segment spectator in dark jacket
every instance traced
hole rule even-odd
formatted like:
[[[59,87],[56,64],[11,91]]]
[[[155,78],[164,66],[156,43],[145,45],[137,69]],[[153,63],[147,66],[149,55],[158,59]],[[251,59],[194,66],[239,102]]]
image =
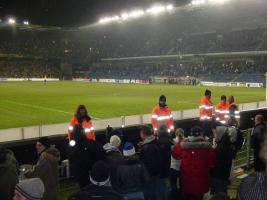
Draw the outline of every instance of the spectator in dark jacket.
[[[157,200],[161,194],[159,189],[160,185],[161,160],[162,158],[161,156],[161,152],[156,138],[153,134],[151,128],[148,126],[142,126],[140,130],[140,135],[142,140],[143,140],[141,144],[140,159],[144,164],[150,176],[150,180],[145,186],[145,192],[144,190],[145,198],[147,200]]]
[[[83,188],[77,193],[69,197],[69,200],[123,200],[123,196],[116,192],[109,186],[110,184],[110,170],[107,164],[106,164],[102,161],[97,161],[92,168],[90,175],[90,184]]]
[[[13,153],[13,152],[7,149],[0,147],[0,199],[7,200],[11,200],[13,196],[14,190],[15,187],[18,182],[18,173],[17,162]]]
[[[168,190],[169,182],[170,169],[171,159],[171,148],[173,144],[174,144],[170,135],[168,132],[168,127],[164,125],[163,125],[159,127],[158,135],[159,134],[158,140],[158,144],[161,154],[161,162],[160,181],[161,185],[159,189],[161,189],[160,192],[162,195],[162,199],[167,199],[169,195],[168,194],[169,188]]]
[[[210,188],[210,170],[214,167],[216,158],[215,151],[212,147],[211,143],[205,141],[203,135],[203,131],[200,127],[196,126],[191,129],[191,135],[180,144],[176,144],[172,152],[173,157],[181,160],[181,189],[183,193],[184,199],[197,200],[202,200],[204,194],[208,192]]]
[[[265,165],[261,160],[259,156],[259,154],[263,141],[263,139],[265,135],[265,131],[266,125],[265,127],[264,119],[262,115],[256,115],[255,118],[255,126],[252,132],[251,137],[251,145],[254,150],[254,170],[257,171],[266,171],[266,169]]]
[[[112,171],[111,182],[113,189],[122,194],[126,194],[124,195],[128,197],[127,199],[131,199],[134,198],[135,200],[140,199],[144,199],[143,188],[145,184],[145,183],[149,181],[149,176],[147,171],[145,167],[136,154],[135,151],[133,144],[126,142],[123,149],[123,153],[124,157],[121,161],[117,162],[117,164]]]
[[[59,176],[58,173],[58,164],[60,160],[60,153],[55,147],[51,146],[50,145],[50,141],[45,136],[44,138],[40,138],[37,142],[36,146],[37,152],[39,155],[39,159],[37,163],[32,170],[24,174],[25,178],[40,178],[44,184],[45,190],[42,200],[55,200],[57,199],[58,181]]]
[[[89,173],[91,169],[94,164],[95,163],[100,160],[104,160],[106,155],[104,150],[102,146],[96,142],[95,141],[86,139],[86,138],[83,127],[79,125],[75,126],[73,131],[71,135],[71,138],[70,143],[67,150],[72,172],[74,176],[80,187],[81,188],[82,188],[89,184]]]
[[[225,126],[218,126],[216,129],[215,137],[216,147],[215,152],[216,150],[216,161],[215,166],[212,170],[212,171],[211,194],[214,195],[221,192],[227,194],[227,190],[228,180],[230,176],[232,164],[232,161],[234,157],[235,152],[234,147],[231,141],[231,137],[229,134],[228,128]]]
[[[123,156],[118,147],[116,146],[119,146],[121,142],[120,138],[117,136],[115,135],[111,137],[113,139],[108,143],[106,143],[103,147],[106,153],[106,159],[107,163],[111,166],[115,164],[117,164],[115,163],[123,158]]]

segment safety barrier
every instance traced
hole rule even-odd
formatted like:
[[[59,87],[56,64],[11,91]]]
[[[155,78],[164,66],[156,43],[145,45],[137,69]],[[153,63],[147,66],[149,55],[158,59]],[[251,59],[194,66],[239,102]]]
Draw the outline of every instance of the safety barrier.
[[[65,135],[67,131],[68,127],[68,123],[62,123],[60,124],[55,124],[45,125],[26,127],[6,129],[0,129],[0,143],[30,139],[38,138],[44,136],[56,136]],[[134,126],[142,124],[149,124],[151,119],[151,114],[146,114],[142,115],[125,116],[106,119],[93,120],[95,130],[104,130],[108,125],[115,128],[120,127],[125,127]],[[191,109],[188,110],[173,111],[174,120],[179,121],[177,120],[193,119],[198,117],[199,113],[198,109]],[[267,108],[267,101],[260,101],[262,102],[244,103],[239,106],[241,112],[244,111],[260,109]]]

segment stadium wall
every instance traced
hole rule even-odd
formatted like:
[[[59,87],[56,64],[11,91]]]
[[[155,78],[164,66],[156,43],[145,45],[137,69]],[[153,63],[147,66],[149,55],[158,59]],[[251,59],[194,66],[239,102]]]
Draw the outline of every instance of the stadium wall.
[[[0,81],[43,81],[46,79],[42,78],[0,78]],[[47,78],[46,81],[59,81],[59,78]]]
[[[68,123],[63,123],[59,124],[55,124],[45,125],[26,127],[17,128],[5,129],[0,130],[0,143],[7,143],[17,141],[22,141],[36,138],[44,136],[62,136],[67,135]],[[96,131],[100,131],[105,130],[108,125],[115,128],[121,128],[135,126],[143,124],[150,124],[151,114],[146,114],[142,115],[137,115],[117,117],[108,119],[92,120]],[[173,111],[174,120],[177,121],[198,118],[199,114],[198,109],[191,109],[188,110]],[[241,104],[239,106],[241,112],[249,111],[253,110],[262,109],[267,109],[267,101],[260,101],[262,102],[257,102]]]

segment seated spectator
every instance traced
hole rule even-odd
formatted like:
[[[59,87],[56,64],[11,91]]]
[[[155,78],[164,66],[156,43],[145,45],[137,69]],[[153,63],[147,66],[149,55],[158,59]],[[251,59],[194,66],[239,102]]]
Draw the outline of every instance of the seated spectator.
[[[113,190],[110,186],[110,170],[108,166],[102,161],[97,161],[93,166],[90,175],[90,184],[83,188],[77,193],[69,197],[69,200],[123,200],[123,196]]]
[[[179,199],[180,197],[180,168],[181,160],[178,160],[171,156],[170,177],[171,191],[171,195],[172,199]],[[179,144],[183,141],[184,137],[184,130],[180,128],[178,128],[175,132],[175,136],[176,136],[174,140],[173,139],[174,144],[172,147],[173,150],[175,144]]]
[[[75,179],[81,188],[82,188],[89,184],[89,173],[91,169],[94,164],[95,163],[100,160],[104,160],[106,156],[105,152],[102,146],[96,142],[92,140],[88,140],[85,134],[83,127],[80,125],[76,125],[74,128],[73,132],[71,134],[71,138],[69,146],[67,148],[68,156],[70,163],[71,167],[71,171],[73,174]]]
[[[226,126],[218,126],[216,129],[215,137],[216,147],[215,149],[216,153],[216,161],[215,166],[212,170],[211,194],[214,195],[221,192],[227,194],[227,190],[228,180],[230,176],[232,165],[232,160],[234,159],[235,149],[231,141],[231,136],[229,130]]]
[[[17,162],[13,153],[13,152],[7,149],[0,147],[0,199],[7,200],[11,200],[13,196],[14,190],[15,187],[18,182],[18,173]]]
[[[106,161],[111,165],[115,164],[115,162],[121,160],[123,157],[120,151],[117,147],[115,147],[120,145],[117,144],[121,143],[120,138],[117,136],[112,136],[112,140],[110,140],[110,143],[106,143],[103,147],[106,153]],[[117,140],[117,142],[114,141]],[[117,145],[115,146],[113,146],[113,145]]]
[[[142,126],[140,130],[140,136],[142,140],[141,147],[140,155],[140,159],[144,164],[150,176],[150,182],[146,183],[144,191],[145,199],[148,200],[153,200],[160,199],[157,197],[162,195],[160,192],[159,188],[161,184],[160,184],[161,162],[162,157],[161,156],[161,152],[156,138],[153,134],[151,128],[148,126]]]
[[[209,191],[210,187],[210,170],[214,167],[215,163],[215,157],[216,157],[214,149],[212,149],[212,145],[204,139],[203,135],[203,131],[200,127],[196,126],[191,129],[191,135],[180,144],[176,144],[172,152],[173,157],[177,159],[181,159],[181,190],[183,194],[184,199],[201,200],[203,199],[203,195]]]
[[[24,176],[27,178],[40,178],[44,184],[45,190],[42,200],[56,200],[57,198],[58,181],[59,177],[58,170],[58,163],[60,160],[60,153],[55,147],[50,145],[50,142],[48,138],[44,137],[42,137],[37,141],[36,145],[36,149],[39,156],[39,159],[37,163],[33,168],[34,169],[30,171],[25,173]]]
[[[262,172],[255,172],[251,174],[243,180],[238,188],[237,193],[237,200],[266,200],[267,198],[267,174],[265,170],[265,172],[261,171]],[[262,147],[260,151],[259,157],[264,164],[267,165],[267,136],[266,136],[263,143]],[[265,128],[265,134],[267,134],[267,130]]]
[[[33,179],[28,179],[21,181],[16,185],[13,200],[41,200],[43,196],[45,189],[44,185],[41,179],[39,178],[31,178]]]
[[[116,135],[112,135],[114,136],[111,136],[110,140],[110,144],[118,149],[120,149],[121,141],[120,137]]]
[[[141,199],[139,200],[144,199],[143,188],[145,183],[149,181],[149,176],[147,171],[145,167],[141,162],[136,154],[133,144],[126,142],[124,146],[123,151],[124,158],[120,161],[117,164],[112,171],[111,182],[113,189],[114,189],[120,193],[125,195],[128,199],[136,199],[134,200]]]

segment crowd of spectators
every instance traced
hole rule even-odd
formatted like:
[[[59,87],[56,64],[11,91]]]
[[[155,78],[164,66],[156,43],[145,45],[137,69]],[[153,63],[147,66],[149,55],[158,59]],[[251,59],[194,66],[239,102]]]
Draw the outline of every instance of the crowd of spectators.
[[[24,79],[31,78],[45,78],[43,77],[52,78],[59,78],[61,73],[60,69],[59,68],[58,63],[46,61],[44,60],[32,59],[26,60],[28,59],[6,59],[0,61],[0,78],[26,78]]]
[[[67,152],[73,176],[80,187],[79,191],[69,196],[69,200],[105,199],[116,200],[202,200],[205,194],[210,191],[210,200],[230,200],[227,189],[232,168],[232,162],[236,157],[236,151],[242,147],[237,145],[237,138],[240,133],[234,119],[230,119],[226,125],[216,126],[214,140],[205,136],[204,130],[198,126],[193,126],[187,134],[180,128],[175,131],[174,135],[170,134],[166,126],[159,126],[159,136],[154,136],[152,130],[149,126],[143,126],[139,129],[140,138],[139,142],[126,140],[115,130],[108,126],[106,134],[98,134],[95,140],[88,140],[81,125],[76,125],[72,133],[71,141],[67,148]],[[35,166],[30,170],[20,170],[21,175],[19,180],[18,164],[12,151],[4,148],[0,148],[0,198],[7,200],[35,199],[56,200],[58,187],[58,164],[60,160],[60,153],[47,137],[39,138],[36,144],[36,150],[39,158]],[[267,134],[263,116],[258,114],[255,118],[255,129],[251,133],[253,143],[252,147],[258,152],[255,165],[255,171],[242,181],[237,190],[237,200],[265,200],[267,195],[266,181],[267,177],[265,165],[267,165]]]

